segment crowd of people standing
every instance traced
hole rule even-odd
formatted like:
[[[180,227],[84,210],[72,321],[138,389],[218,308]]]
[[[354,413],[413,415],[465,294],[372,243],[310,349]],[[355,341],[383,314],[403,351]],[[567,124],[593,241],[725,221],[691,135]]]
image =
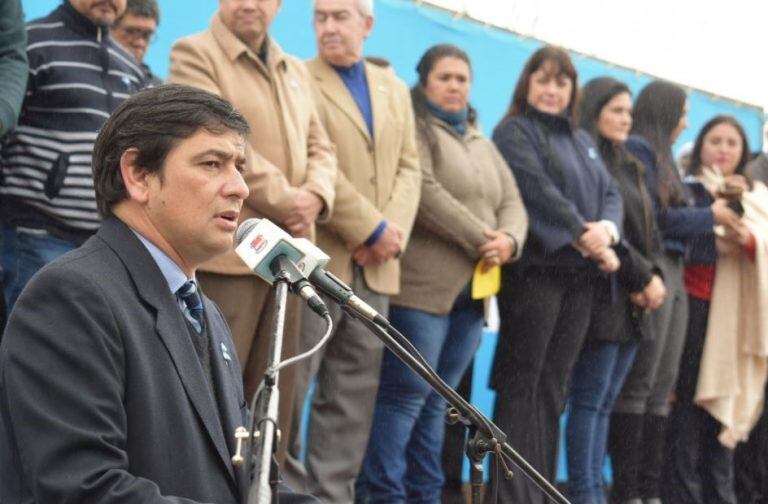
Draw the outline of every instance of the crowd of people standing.
[[[627,84],[607,76],[582,84],[568,51],[547,44],[531,54],[511,91],[509,107],[489,138],[483,136],[469,94],[478,76],[463,48],[439,43],[421,55],[410,90],[384,59],[363,57],[365,41],[374,26],[373,0],[315,0],[312,5],[318,56],[305,63],[283,51],[268,29],[280,10],[281,0],[221,0],[208,29],[175,42],[167,84],[204,90],[233,104],[249,127],[236,126],[244,137],[243,208],[233,219],[270,218],[293,236],[311,239],[332,257],[327,269],[352,286],[359,297],[388,317],[448,385],[458,387],[480,343],[491,295],[497,295],[500,326],[490,379],[496,393],[493,418],[516,450],[549,481],[556,479],[561,417],[566,412],[567,496],[573,504],[750,503],[766,499],[768,420],[763,412],[768,363],[768,175],[764,156],[753,161],[744,128],[730,115],[715,116],[699,131],[687,166],[676,165],[671,148],[687,125],[688,102],[684,88],[662,80],[651,81],[634,96]],[[95,192],[90,160],[100,128],[121,103],[145,89],[164,85],[142,61],[161,16],[156,0],[65,0],[51,15],[23,26],[16,8],[16,32],[0,33],[0,42],[15,50],[1,71],[7,92],[0,92],[0,212],[4,298],[10,311],[19,299],[27,311],[33,302],[23,289],[41,268],[89,241],[106,217]],[[441,456],[445,435],[445,400],[328,298],[335,330],[321,353],[281,372],[278,460],[287,484],[329,503],[440,503],[446,478]],[[231,251],[202,262],[190,282],[215,302],[231,331],[244,385],[237,400],[243,407],[260,385],[266,367],[274,302],[270,289]],[[324,333],[318,318],[291,297],[282,355],[289,358],[314,346]],[[491,470],[486,502],[545,503],[542,492],[520,474],[508,481]],[[20,347],[12,310],[9,342],[0,347],[0,401],[20,394],[12,360]],[[45,485],[48,467],[20,467],[0,478],[0,495],[13,500],[25,486]],[[226,352],[192,337],[190,343],[212,390],[211,359]],[[22,451],[13,432],[23,419],[5,411],[0,449]],[[476,294],[476,283],[493,273],[500,276],[498,292]],[[187,498],[200,502],[212,496],[191,485]],[[609,455],[613,476],[609,493],[602,473]],[[307,436],[301,436],[301,411],[309,400]],[[74,500],[96,501],[84,483]],[[45,489],[62,500],[72,486]],[[132,160],[136,166],[161,162],[150,156]]]

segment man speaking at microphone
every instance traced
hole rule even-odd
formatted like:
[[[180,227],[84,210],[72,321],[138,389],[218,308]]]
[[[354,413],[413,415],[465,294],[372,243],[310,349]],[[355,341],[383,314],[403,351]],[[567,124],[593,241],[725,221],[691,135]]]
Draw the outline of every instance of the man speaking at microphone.
[[[240,208],[249,191],[242,177],[247,121],[229,103],[209,93],[184,86],[165,86],[142,91],[118,107],[99,133],[92,156],[96,202],[104,221],[100,230],[83,245],[43,268],[26,286],[12,312],[0,351],[0,502],[11,503],[239,503],[249,483],[244,471],[231,463],[235,450],[234,429],[244,424],[246,410],[239,367],[228,327],[217,307],[200,292],[195,277],[198,265],[232,248]]]

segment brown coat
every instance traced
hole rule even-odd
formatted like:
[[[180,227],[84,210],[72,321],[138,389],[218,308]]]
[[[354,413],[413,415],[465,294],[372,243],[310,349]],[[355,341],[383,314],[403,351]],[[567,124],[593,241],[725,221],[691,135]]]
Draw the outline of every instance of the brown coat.
[[[470,280],[480,256],[477,249],[488,240],[482,233],[488,229],[506,232],[518,242],[514,260],[519,258],[525,242],[528,224],[527,215],[513,175],[494,145],[471,125],[462,139],[448,124],[432,117],[428,121],[437,138],[438,164],[420,134],[418,140],[422,173],[422,195],[416,220],[408,249],[402,258],[401,294],[391,299],[391,304],[417,309],[436,314],[449,313],[457,296]]]
[[[365,68],[372,108],[374,139],[371,138],[363,116],[344,83],[335,71],[319,57],[307,62],[307,67],[314,80],[315,99],[321,120],[336,148],[339,169],[335,189],[334,212],[330,220],[317,228],[317,244],[332,258],[328,269],[345,281],[350,282],[352,278],[352,252],[368,238],[382,220],[394,222],[403,230],[407,238],[410,233],[416,213],[420,191],[420,174],[414,130],[414,121],[409,91],[406,86],[391,70],[365,62]],[[391,295],[399,292],[400,260],[394,259],[380,265],[372,265],[364,268],[365,281],[373,291]]]
[[[253,217],[265,217],[281,224],[291,207],[296,188],[305,187],[324,199],[325,207],[322,217],[327,219],[333,206],[336,161],[332,145],[318,118],[310,87],[310,78],[302,61],[285,54],[273,39],[268,39],[268,65],[264,65],[256,53],[229,31],[216,13],[211,21],[209,30],[183,38],[175,43],[171,51],[171,63],[168,82],[187,84],[215,93],[229,100],[246,118],[251,128],[247,148],[248,166],[245,178],[251,192],[241,212],[241,220]],[[233,251],[204,264],[201,270],[223,274],[248,274],[249,270]]]

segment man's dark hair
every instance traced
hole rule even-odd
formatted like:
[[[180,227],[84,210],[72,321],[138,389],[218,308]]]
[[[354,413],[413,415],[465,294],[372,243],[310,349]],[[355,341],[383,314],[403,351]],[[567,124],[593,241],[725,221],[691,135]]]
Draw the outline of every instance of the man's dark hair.
[[[232,130],[245,137],[249,131],[247,120],[227,101],[206,91],[183,85],[165,85],[144,90],[124,101],[112,114],[100,130],[93,149],[92,167],[97,206],[102,217],[110,216],[112,206],[127,197],[127,191],[120,171],[120,158],[126,150],[133,148],[138,150],[137,163],[151,173],[160,171],[169,152],[182,140],[190,137],[202,128],[214,134],[222,134]]]
[[[153,19],[159,26],[160,20],[160,12],[157,0],[127,0],[126,12],[122,15],[129,14],[140,17],[145,17]],[[117,24],[121,21],[118,19]]]

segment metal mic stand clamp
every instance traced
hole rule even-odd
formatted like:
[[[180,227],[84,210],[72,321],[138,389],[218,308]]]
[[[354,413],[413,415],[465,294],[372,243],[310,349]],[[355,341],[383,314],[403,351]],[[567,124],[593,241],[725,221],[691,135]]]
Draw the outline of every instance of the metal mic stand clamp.
[[[451,424],[461,423],[468,428],[468,435],[465,442],[465,452],[470,464],[471,503],[478,504],[482,501],[481,495],[484,484],[484,470],[483,465],[486,454],[490,453],[498,457],[497,462],[503,467],[505,479],[511,479],[513,475],[499,452],[505,437],[500,440],[493,436],[492,432],[488,431],[489,426],[493,432],[493,427],[482,421],[477,423],[471,419],[472,414],[462,415],[455,406],[450,406],[446,412],[446,423]],[[502,437],[504,433],[498,432]]]

